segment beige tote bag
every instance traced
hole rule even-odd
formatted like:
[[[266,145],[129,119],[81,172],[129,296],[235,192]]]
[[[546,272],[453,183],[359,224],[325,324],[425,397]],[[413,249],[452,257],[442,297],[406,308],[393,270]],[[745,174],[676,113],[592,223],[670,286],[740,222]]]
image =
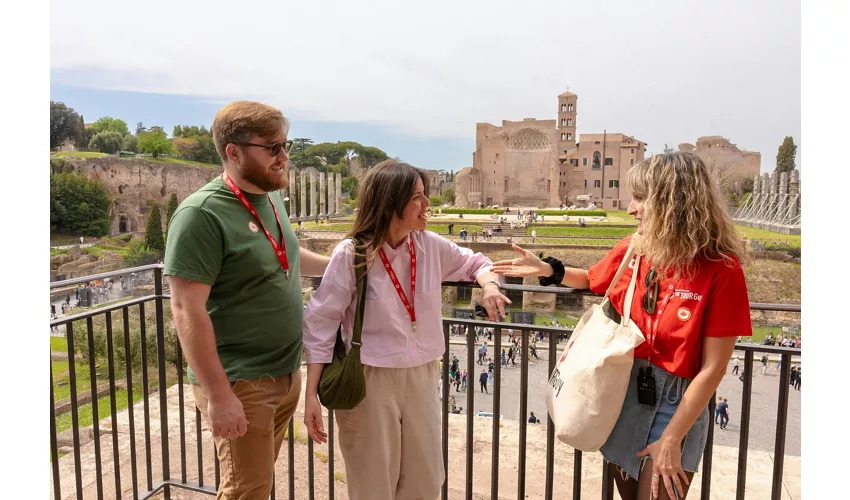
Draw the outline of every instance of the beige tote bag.
[[[640,255],[635,257],[634,271],[626,294],[622,317],[618,318],[608,296],[628,265],[634,252],[634,238],[605,295],[601,304],[592,306],[581,318],[552,372],[547,389],[547,407],[555,427],[555,434],[559,440],[581,451],[590,452],[598,451],[607,440],[615,425],[621,411],[629,384],[634,358],[634,349],[645,340],[639,328],[629,318],[640,261]]]

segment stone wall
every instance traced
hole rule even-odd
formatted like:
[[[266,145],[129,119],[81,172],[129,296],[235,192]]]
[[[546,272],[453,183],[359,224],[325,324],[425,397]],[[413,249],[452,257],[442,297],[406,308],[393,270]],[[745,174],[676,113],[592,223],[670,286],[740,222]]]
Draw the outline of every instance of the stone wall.
[[[76,159],[68,157],[66,165],[75,171],[91,179],[101,181],[113,200],[110,215],[110,234],[117,234],[121,232],[144,232],[150,210],[147,202],[151,200],[160,205],[164,220],[166,203],[171,194],[175,192],[179,203],[224,171],[222,167],[199,166],[175,163],[166,163],[137,158],[120,159],[111,157]]]

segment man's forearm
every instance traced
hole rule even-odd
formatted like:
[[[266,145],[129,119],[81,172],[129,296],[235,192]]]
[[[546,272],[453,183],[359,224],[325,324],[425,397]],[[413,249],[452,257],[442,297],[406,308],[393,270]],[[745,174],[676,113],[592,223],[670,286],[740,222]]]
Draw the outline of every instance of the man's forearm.
[[[222,365],[217,352],[213,326],[206,310],[200,311],[178,310],[174,308],[173,315],[183,352],[196,377],[210,399],[214,399],[219,395],[231,390],[230,384]]]
[[[300,272],[302,276],[323,276],[324,273],[330,261],[330,257],[321,255],[301,247],[300,250]]]

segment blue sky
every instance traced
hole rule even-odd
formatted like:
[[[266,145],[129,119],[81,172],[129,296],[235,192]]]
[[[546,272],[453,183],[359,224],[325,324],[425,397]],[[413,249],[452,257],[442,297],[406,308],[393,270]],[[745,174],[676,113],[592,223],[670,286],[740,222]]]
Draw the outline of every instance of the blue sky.
[[[204,125],[209,128],[221,103],[198,97],[172,94],[159,94],[106,90],[51,83],[51,100],[61,101],[82,115],[87,123],[95,121],[98,117],[109,116],[124,120],[132,132],[139,121],[147,126],[160,125],[170,134],[175,125]],[[381,148],[391,157],[398,157],[415,165],[430,169],[459,170],[465,166],[470,166],[475,145],[472,137],[458,138],[418,137],[393,131],[392,127],[354,122],[314,121],[292,117],[290,137],[308,137],[316,143],[344,141],[349,140]]]
[[[170,131],[174,124],[210,124],[218,107],[234,99],[262,100],[279,108],[292,119],[292,137],[308,137],[317,142],[352,140],[379,148],[423,168],[456,170],[471,165],[476,123],[557,118],[557,95],[568,89],[578,95],[577,133],[622,132],[647,143],[650,154],[703,136],[720,135],[744,149],[762,153],[762,172],[774,170],[776,153],[785,136],[793,136],[798,146],[798,167],[802,164],[800,0],[688,2],[665,0],[638,6],[627,0],[553,2],[549,0],[490,0],[485,11],[477,3],[442,0],[414,4],[389,0],[301,2],[250,0],[241,11],[220,0],[148,0],[142,10],[134,4],[105,0],[51,3],[50,45],[51,97],[79,110],[89,122],[108,114],[133,124],[160,125]]]

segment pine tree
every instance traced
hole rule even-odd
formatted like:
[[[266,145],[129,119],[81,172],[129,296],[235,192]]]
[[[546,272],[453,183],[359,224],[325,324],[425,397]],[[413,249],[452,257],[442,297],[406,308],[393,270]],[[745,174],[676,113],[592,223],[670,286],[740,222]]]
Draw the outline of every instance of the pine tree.
[[[166,231],[175,212],[178,207],[178,203],[177,198],[175,193],[172,193],[167,203],[166,226]]]
[[[795,161],[797,146],[795,145],[791,136],[787,136],[779,148],[776,159],[776,166],[774,172],[776,174],[780,174],[783,172],[787,172],[790,174],[796,167]]]
[[[147,222],[145,238],[145,249],[156,252],[161,256],[165,250],[160,211],[158,204],[153,203],[151,212]]]

